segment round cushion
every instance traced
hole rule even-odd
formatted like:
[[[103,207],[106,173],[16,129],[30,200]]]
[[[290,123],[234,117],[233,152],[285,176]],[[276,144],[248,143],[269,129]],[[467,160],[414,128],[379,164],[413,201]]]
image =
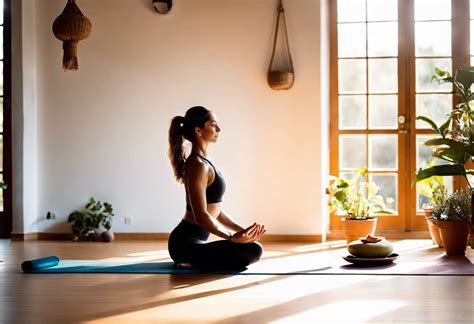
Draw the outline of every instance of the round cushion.
[[[373,243],[364,243],[358,240],[348,243],[348,249],[349,253],[356,257],[367,258],[381,258],[389,256],[393,251],[393,246],[389,241],[383,240],[379,242]]]

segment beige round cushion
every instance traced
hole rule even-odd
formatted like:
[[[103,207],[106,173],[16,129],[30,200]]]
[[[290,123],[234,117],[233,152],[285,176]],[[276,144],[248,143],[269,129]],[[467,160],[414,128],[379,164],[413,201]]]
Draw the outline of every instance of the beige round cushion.
[[[367,258],[380,258],[389,256],[393,251],[393,245],[389,242],[385,240],[375,243],[364,243],[359,240],[349,242],[348,247],[349,253],[356,257]]]

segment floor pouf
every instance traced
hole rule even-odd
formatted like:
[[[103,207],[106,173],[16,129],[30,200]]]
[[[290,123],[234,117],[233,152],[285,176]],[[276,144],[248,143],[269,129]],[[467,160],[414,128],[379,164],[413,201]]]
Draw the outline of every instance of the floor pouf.
[[[386,240],[382,240],[378,242],[372,243],[365,243],[360,240],[356,240],[349,243],[348,248],[349,253],[356,257],[365,258],[383,258],[388,256],[392,253],[394,248],[392,244]]]

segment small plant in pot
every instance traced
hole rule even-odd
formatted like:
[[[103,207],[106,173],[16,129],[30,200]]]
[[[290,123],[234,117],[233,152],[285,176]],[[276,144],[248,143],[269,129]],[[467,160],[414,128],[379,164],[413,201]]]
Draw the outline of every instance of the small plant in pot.
[[[341,211],[346,215],[341,220],[345,238],[348,243],[368,235],[374,235],[377,223],[377,219],[373,214],[390,214],[394,213],[385,206],[394,202],[392,198],[386,198],[377,194],[380,188],[373,182],[366,182],[362,179],[368,176],[368,172],[367,168],[355,169],[355,176],[350,179],[332,176],[330,178],[330,184],[326,191],[329,196],[329,208],[330,212]]]
[[[468,242],[470,230],[471,212],[471,195],[470,190],[464,190],[456,191],[451,194],[447,194],[445,190],[438,190],[433,193],[436,199],[432,206],[433,211],[432,218],[439,228],[442,240],[447,254],[450,255],[464,255]]]
[[[73,240],[78,241],[81,237],[90,240],[95,240],[99,234],[104,242],[112,242],[114,238],[113,232],[110,230],[112,225],[112,218],[114,215],[112,205],[106,202],[102,203],[96,200],[92,197],[86,205],[84,209],[75,211],[70,214],[68,218],[68,223],[71,223],[71,229],[74,236]]]
[[[447,196],[446,187],[444,186],[444,182],[443,177],[439,176],[435,176],[422,180],[417,183],[417,188],[420,194],[426,198],[428,202],[423,204],[423,208],[431,239],[432,239],[433,243],[437,245],[441,248],[444,247],[441,237],[439,229],[436,224],[432,216],[433,212],[433,205],[440,205]],[[430,162],[427,167],[435,166],[435,162]]]

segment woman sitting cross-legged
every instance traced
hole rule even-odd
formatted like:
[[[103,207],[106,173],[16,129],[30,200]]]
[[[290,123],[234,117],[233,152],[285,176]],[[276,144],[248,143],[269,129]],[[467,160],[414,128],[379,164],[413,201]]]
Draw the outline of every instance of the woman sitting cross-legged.
[[[223,177],[208,157],[208,146],[212,143],[216,143],[221,130],[218,125],[216,115],[203,107],[197,106],[189,109],[184,116],[175,116],[171,122],[169,133],[169,156],[177,181],[183,183],[186,191],[186,211],[182,220],[170,234],[168,245],[170,255],[177,267],[191,266],[201,268],[242,270],[250,264],[259,260],[263,252],[262,244],[256,242],[266,233],[265,226],[255,223],[246,228],[239,225],[228,215],[221,208],[222,197],[225,191],[225,182]],[[183,146],[184,138],[192,143],[191,153],[186,158]],[[206,242],[211,233],[223,239],[211,242]]]

